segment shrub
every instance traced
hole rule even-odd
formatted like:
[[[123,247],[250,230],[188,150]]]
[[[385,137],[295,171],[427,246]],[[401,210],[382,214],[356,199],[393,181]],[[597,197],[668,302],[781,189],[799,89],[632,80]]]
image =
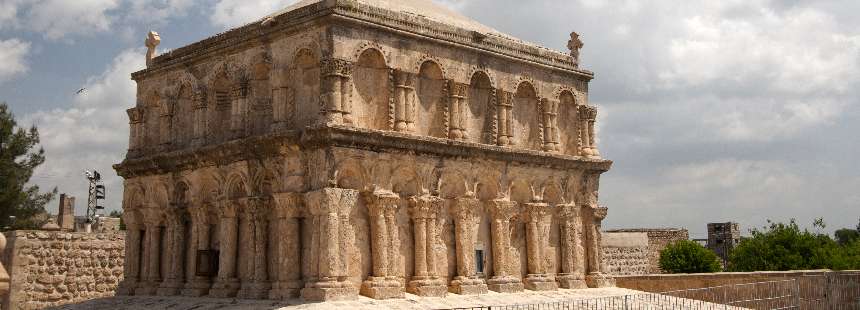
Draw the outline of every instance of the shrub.
[[[715,253],[707,249],[695,241],[682,240],[667,246],[660,254],[659,266],[665,271],[671,273],[708,273],[721,271],[721,266],[718,258]]]

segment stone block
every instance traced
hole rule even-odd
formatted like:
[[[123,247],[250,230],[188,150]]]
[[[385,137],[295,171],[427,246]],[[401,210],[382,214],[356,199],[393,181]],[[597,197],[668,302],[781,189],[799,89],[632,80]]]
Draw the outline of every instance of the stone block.
[[[597,288],[616,287],[615,279],[600,273],[589,274],[586,278],[586,283],[589,288]]]
[[[358,297],[358,292],[355,288],[349,287],[318,288],[313,287],[311,288],[305,288],[301,290],[301,297],[307,301],[317,301],[321,302],[328,301],[335,301],[356,300]]]
[[[387,281],[383,278],[373,278],[370,280],[363,282],[360,290],[360,294],[375,299],[389,299],[404,298],[405,296],[404,290],[399,281],[394,280],[390,281]]]

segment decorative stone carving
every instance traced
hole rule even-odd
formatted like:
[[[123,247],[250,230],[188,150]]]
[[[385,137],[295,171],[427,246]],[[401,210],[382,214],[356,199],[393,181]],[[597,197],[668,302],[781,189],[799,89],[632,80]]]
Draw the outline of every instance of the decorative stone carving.
[[[160,44],[161,40],[159,34],[153,31],[150,31],[145,41],[145,45],[147,48],[146,59],[146,63],[147,67],[152,66],[153,60],[157,52],[156,49],[159,44]]]
[[[578,67],[580,62],[580,50],[584,47],[584,43],[582,42],[578,33],[572,32],[570,35],[570,39],[567,46],[570,51],[570,54],[573,59],[573,63],[575,67]]]
[[[406,290],[416,295],[428,297],[442,297],[446,295],[448,287],[437,271],[435,243],[438,238],[438,232],[437,227],[444,200],[426,193],[420,196],[414,196],[409,198],[410,212],[414,223],[415,273]]]

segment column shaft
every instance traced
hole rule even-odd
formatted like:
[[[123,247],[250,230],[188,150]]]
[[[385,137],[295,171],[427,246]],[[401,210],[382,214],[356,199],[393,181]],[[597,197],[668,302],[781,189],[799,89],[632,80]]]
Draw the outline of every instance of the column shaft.
[[[488,282],[488,286],[489,290],[505,293],[510,292],[518,292],[524,289],[523,283],[519,278],[509,275],[506,269],[512,263],[508,256],[511,250],[510,231],[511,220],[519,213],[516,202],[506,200],[498,199],[490,202],[488,206],[492,217],[492,223],[491,225],[493,246],[493,264],[494,272],[493,276]]]

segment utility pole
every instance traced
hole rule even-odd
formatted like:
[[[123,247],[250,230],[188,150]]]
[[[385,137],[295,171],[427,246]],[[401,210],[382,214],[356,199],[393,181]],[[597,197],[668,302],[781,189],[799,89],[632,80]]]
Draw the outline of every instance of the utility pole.
[[[88,171],[84,171],[89,183],[89,191],[86,215],[87,232],[91,232],[91,226],[95,221],[98,215],[97,214],[98,210],[104,209],[104,207],[99,205],[97,201],[105,199],[105,188],[101,180],[101,174],[94,170],[92,172]]]

